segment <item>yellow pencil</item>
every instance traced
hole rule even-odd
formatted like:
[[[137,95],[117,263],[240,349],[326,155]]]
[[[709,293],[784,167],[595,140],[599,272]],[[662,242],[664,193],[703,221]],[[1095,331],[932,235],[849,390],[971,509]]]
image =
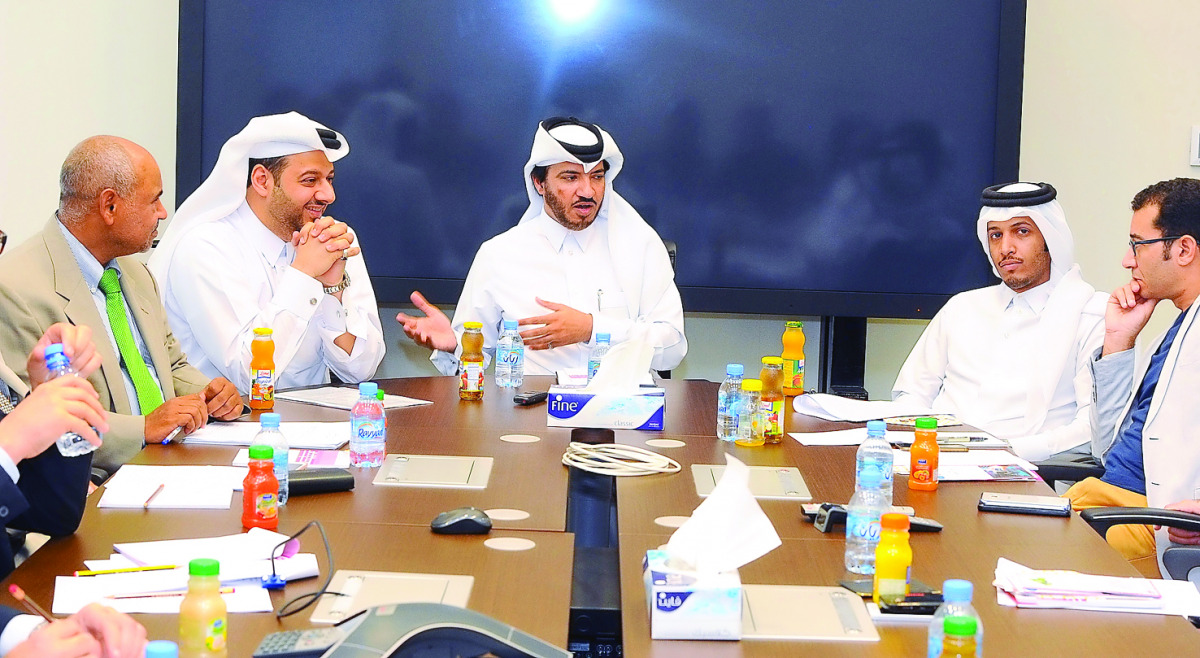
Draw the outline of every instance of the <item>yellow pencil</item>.
[[[91,576],[109,574],[129,573],[146,571],[169,570],[178,568],[177,565],[156,565],[154,566],[144,566],[99,570],[80,570],[75,572],[74,576]]]

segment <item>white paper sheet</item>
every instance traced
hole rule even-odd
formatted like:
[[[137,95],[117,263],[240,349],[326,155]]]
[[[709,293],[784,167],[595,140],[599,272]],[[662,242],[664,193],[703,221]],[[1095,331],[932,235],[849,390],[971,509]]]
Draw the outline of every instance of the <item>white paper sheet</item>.
[[[128,464],[120,469],[104,486],[104,492],[98,504],[99,508],[142,508],[150,498],[149,509],[229,509],[231,502],[232,491],[241,489],[241,485],[247,473],[247,469],[230,466],[190,466],[186,465],[164,466]],[[154,495],[161,485],[163,490]]]
[[[113,549],[140,565],[180,564],[184,565],[193,558],[203,557],[216,559],[220,562],[240,562],[269,559],[272,549],[281,542],[287,539],[286,535],[259,528],[253,528],[247,532],[218,537],[168,540],[115,544]]]
[[[972,450],[965,452],[940,452],[939,457],[939,481],[987,481],[995,479],[982,468],[986,466],[1017,465],[1022,467],[1031,474],[1036,473],[1037,467],[1032,463],[1006,451],[1000,450]],[[900,475],[908,475],[910,468],[910,452],[894,449],[894,473]]]
[[[1018,605],[1015,598],[1005,589],[1012,589],[1021,581],[1034,576],[1045,576],[1046,580],[1052,582],[1060,572],[1051,571],[1045,572],[1034,570],[1003,558],[999,558],[995,573],[998,604],[1007,607],[1040,608],[1056,608],[1093,611],[1193,616],[1200,616],[1200,592],[1192,582],[1185,580],[1180,581],[1136,578],[1119,578],[1072,573],[1070,582],[1089,591],[1120,590],[1119,583],[1128,580],[1135,590],[1148,587],[1157,592],[1159,598],[1152,601],[1132,600],[1125,604],[1110,599],[1099,602],[1083,593],[1075,601],[1068,596],[1058,600],[1039,601],[1036,605]]]
[[[107,598],[115,594],[148,592],[153,590],[137,588],[138,580],[128,580],[121,582],[105,581],[106,576],[88,577],[58,576],[56,580],[52,612],[57,615],[72,615],[90,603],[97,602],[125,613],[177,613],[184,596],[146,597],[122,599]],[[273,610],[269,593],[257,584],[244,584],[235,587],[234,592],[221,595],[226,604],[229,613],[268,612]]]
[[[281,400],[293,401],[326,407],[350,410],[357,401],[359,396],[356,388],[330,386],[319,388],[293,391],[277,392],[275,398]],[[385,410],[432,404],[432,402],[424,400],[395,395],[385,394],[383,402]]]
[[[289,469],[321,468],[350,468],[350,458],[349,451],[343,450],[339,451],[303,449],[289,449]],[[233,466],[247,467],[249,463],[249,451],[247,447],[239,451],[232,462]]]
[[[891,401],[861,401],[828,394],[807,394],[796,396],[793,400],[793,407],[796,412],[830,421],[843,421],[862,422],[898,416],[919,415],[927,413],[931,410]]]
[[[866,439],[867,431],[865,427],[823,432],[793,432],[788,435],[805,446],[852,446],[859,445]]]
[[[281,422],[280,429],[288,443],[289,447],[301,449],[337,449],[348,442],[350,434],[350,423],[346,422]],[[210,423],[185,438],[184,443],[191,444],[240,446],[250,446],[254,437],[261,429],[259,423],[247,422],[232,422],[230,423]]]

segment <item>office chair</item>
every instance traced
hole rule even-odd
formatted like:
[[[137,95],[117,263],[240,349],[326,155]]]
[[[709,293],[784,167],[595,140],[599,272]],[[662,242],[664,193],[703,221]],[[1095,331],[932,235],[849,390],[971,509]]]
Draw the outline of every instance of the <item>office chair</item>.
[[[1101,477],[1105,471],[1104,467],[1094,456],[1080,453],[1055,457],[1039,462],[1035,462],[1040,476],[1052,489],[1058,481],[1071,482],[1077,482],[1090,477]]]
[[[1104,537],[1109,529],[1115,525],[1130,524],[1158,525],[1192,531],[1200,531],[1200,514],[1157,508],[1095,508],[1084,510],[1080,513],[1081,518]],[[1200,545],[1196,546],[1170,546],[1163,552],[1163,564],[1169,577],[1174,580],[1188,580],[1200,588]],[[1194,625],[1200,626],[1200,619],[1190,618]]]
[[[664,239],[663,243],[668,255],[673,272],[676,272],[677,253],[678,249],[677,245],[674,241]],[[657,372],[661,379],[671,379],[671,370],[661,370]]]

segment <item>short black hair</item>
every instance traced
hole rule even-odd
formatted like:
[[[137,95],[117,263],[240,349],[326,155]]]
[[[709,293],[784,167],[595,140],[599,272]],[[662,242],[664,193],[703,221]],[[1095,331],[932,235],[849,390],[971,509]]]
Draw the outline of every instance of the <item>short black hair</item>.
[[[266,158],[249,158],[248,163],[248,170],[246,187],[249,188],[252,183],[252,173],[257,165],[261,165],[268,170],[274,180],[278,181],[283,171],[288,164],[288,155]]]
[[[548,169],[548,165],[539,165],[532,168],[530,176],[540,184],[544,184]],[[607,160],[602,160],[603,169],[605,172],[609,171],[610,166]]]
[[[1179,236],[1190,235],[1200,243],[1200,180],[1188,178],[1176,178],[1171,180],[1159,182],[1149,186],[1136,194],[1131,203],[1132,210],[1136,211],[1152,205],[1159,207],[1159,213],[1153,224],[1166,236]],[[1168,246],[1164,244],[1164,254],[1169,253]]]

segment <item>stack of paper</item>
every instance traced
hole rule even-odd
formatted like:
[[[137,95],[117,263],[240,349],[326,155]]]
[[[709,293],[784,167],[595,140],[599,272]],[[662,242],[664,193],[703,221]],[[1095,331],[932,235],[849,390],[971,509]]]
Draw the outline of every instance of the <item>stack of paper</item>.
[[[1200,614],[1200,593],[1190,581],[1171,581],[1091,575],[1070,571],[1037,571],[1000,557],[996,567],[994,584],[997,588],[998,604],[1011,607],[1034,608],[1060,608],[1084,610],[1133,612],[1193,616]]]
[[[938,472],[939,481],[1034,480],[1037,467],[1030,462],[1004,450],[974,450],[966,452],[940,452]],[[910,455],[908,451],[894,450],[894,473],[908,476],[910,467]]]
[[[248,469],[231,466],[161,466],[128,464],[121,468],[104,486],[104,492],[98,504],[100,508],[196,509],[229,509],[233,491],[240,490]]]
[[[311,468],[350,468],[350,462],[349,451],[298,449],[289,449],[289,469],[300,470]],[[233,466],[249,466],[249,449],[240,449],[233,461]]]
[[[275,392],[275,398],[281,400],[292,401],[339,409],[351,410],[359,396],[356,388],[327,386],[320,388],[280,392]],[[395,395],[385,394],[383,402],[385,410],[430,404],[430,401],[411,398]]]
[[[328,450],[336,449],[348,442],[350,434],[350,422],[281,422],[280,429],[290,447],[307,449]],[[261,429],[259,423],[249,422],[232,422],[230,423],[211,423],[187,436],[184,442],[188,444],[222,445],[231,446],[250,446],[255,436]]]

